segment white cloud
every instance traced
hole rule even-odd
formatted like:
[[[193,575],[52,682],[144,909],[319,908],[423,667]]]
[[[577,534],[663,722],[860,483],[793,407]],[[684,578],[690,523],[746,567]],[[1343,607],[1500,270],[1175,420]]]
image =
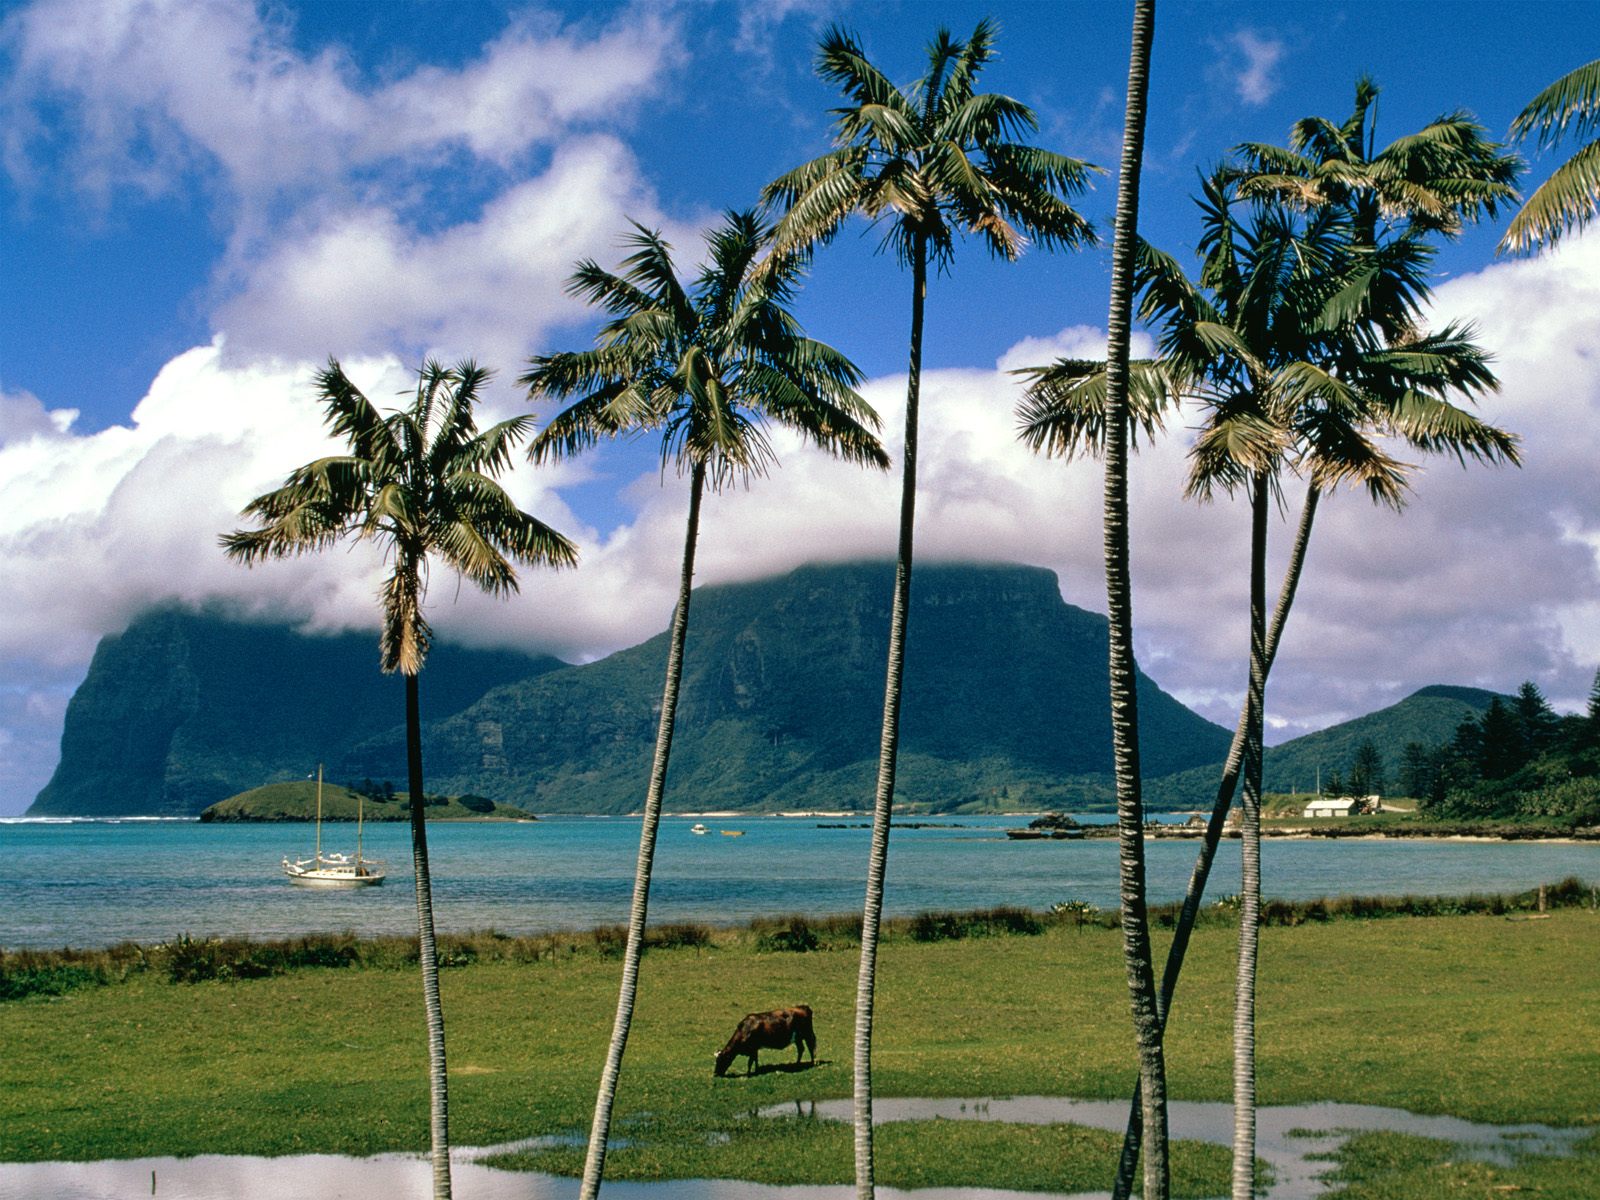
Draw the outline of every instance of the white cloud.
[[[1429,463],[1403,516],[1377,510],[1356,494],[1326,500],[1268,700],[1280,737],[1376,708],[1430,682],[1468,683],[1506,689],[1531,676],[1557,701],[1580,702],[1594,670],[1593,612],[1600,597],[1600,503],[1591,465],[1600,458],[1600,355],[1586,317],[1600,306],[1600,240],[1588,238],[1544,259],[1495,265],[1440,288],[1435,319],[1474,317],[1505,384],[1485,415],[1525,435],[1526,466],[1518,472]],[[97,639],[154,602],[218,600],[325,629],[372,627],[381,561],[359,548],[243,570],[225,561],[215,543],[245,502],[326,445],[307,364],[231,364],[216,344],[192,350],[168,363],[127,425],[83,436],[36,415],[32,434],[0,447],[0,612],[0,657],[53,684],[80,674]],[[1103,610],[1099,466],[1038,460],[1014,440],[1015,365],[1100,352],[1100,331],[1078,327],[1020,343],[992,369],[938,370],[925,374],[918,521],[918,558],[1031,562],[1058,570],[1067,601]],[[628,524],[597,532],[562,500],[591,470],[582,461],[539,473],[519,465],[511,485],[520,503],[580,540],[584,554],[578,571],[526,573],[519,600],[496,602],[436,579],[431,614],[446,637],[591,658],[664,629],[673,600],[686,499],[683,480],[646,471],[626,489],[639,508]],[[1242,504],[1182,502],[1187,436],[1179,431],[1134,458],[1132,481],[1135,612],[1141,661],[1163,686],[1230,726],[1243,682],[1246,521]],[[773,474],[707,502],[696,578],[703,583],[757,578],[807,562],[893,557],[898,498],[897,476],[845,466],[779,432]],[[346,364],[368,394],[388,397],[408,386],[408,370],[390,356]],[[904,380],[887,377],[865,386],[897,455]],[[1274,530],[1273,570],[1283,563],[1288,522]]]
[[[0,445],[35,437],[59,435],[69,430],[80,413],[74,409],[48,410],[36,396],[27,391],[9,392],[0,389]]]
[[[398,160],[417,162],[457,150],[501,167],[579,123],[608,122],[645,98],[677,42],[661,9],[626,10],[612,27],[585,36],[561,29],[553,19],[518,18],[466,63],[419,65],[391,80],[367,80],[345,50],[331,46],[309,56],[295,47],[287,20],[268,9],[217,0],[40,0],[12,15],[4,28],[17,62],[8,105],[27,115],[40,100],[64,100],[78,143],[74,162],[79,183],[102,194],[124,184],[154,193],[172,190],[196,161],[218,170],[231,191],[247,201],[350,179],[351,173]],[[37,123],[15,125],[7,148],[14,163],[26,156],[23,138],[40,132]]]
[[[564,294],[564,282],[580,256],[613,262],[628,217],[655,226],[666,224],[627,149],[610,137],[596,135],[567,141],[542,173],[503,191],[473,219],[425,233],[390,206],[354,206],[319,217],[301,233],[287,234],[269,251],[240,268],[236,295],[222,306],[216,318],[233,354],[314,357],[397,350],[438,352],[451,359],[469,353],[509,374],[555,323],[578,320],[587,310]]]
[[[1278,68],[1286,53],[1287,46],[1283,41],[1242,29],[1234,33],[1221,44],[1222,59],[1213,72],[1216,76],[1228,81],[1240,101],[1251,107],[1263,107],[1281,88]]]

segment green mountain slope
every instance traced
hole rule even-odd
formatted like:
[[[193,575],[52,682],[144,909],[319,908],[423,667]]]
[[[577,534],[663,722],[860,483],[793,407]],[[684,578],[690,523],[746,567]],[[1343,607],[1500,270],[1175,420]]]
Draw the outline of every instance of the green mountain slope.
[[[695,592],[666,804],[672,810],[849,808],[869,806],[876,767],[893,566],[874,563],[807,567],[761,582],[701,588]],[[1054,573],[1031,567],[927,564],[918,567],[913,586],[905,681],[899,797],[943,808],[976,803],[1062,805],[1110,801],[1105,619],[1063,603]],[[603,660],[504,686],[424,733],[430,786],[505,799],[536,811],[628,812],[640,808],[656,727],[667,640],[665,633]],[[1153,773],[1171,772],[1221,757],[1228,735],[1140,678],[1144,760]],[[360,747],[337,770],[340,778],[379,777],[404,744],[399,728]]]
[[[1389,780],[1395,780],[1405,744],[1414,741],[1430,746],[1450,739],[1463,719],[1480,716],[1498,694],[1484,689],[1435,684],[1421,689],[1392,706],[1266,749],[1263,767],[1265,792],[1309,792],[1316,787],[1319,772],[1325,781],[1333,771],[1346,776],[1360,743],[1370,738],[1381,754]],[[1216,763],[1147,783],[1147,798],[1150,802],[1180,808],[1209,807],[1213,800],[1222,765],[1220,758]]]
[[[245,623],[216,614],[164,610],[141,616],[124,633],[103,639],[66,713],[60,764],[29,810],[30,815],[194,815],[213,802],[264,782],[301,779],[320,761],[335,763],[355,744],[391,726],[404,712],[403,684],[379,672],[376,634],[305,636],[285,627]],[[562,666],[558,660],[502,651],[486,652],[444,645],[430,657],[421,689],[424,718],[439,719],[468,705],[490,687]]]

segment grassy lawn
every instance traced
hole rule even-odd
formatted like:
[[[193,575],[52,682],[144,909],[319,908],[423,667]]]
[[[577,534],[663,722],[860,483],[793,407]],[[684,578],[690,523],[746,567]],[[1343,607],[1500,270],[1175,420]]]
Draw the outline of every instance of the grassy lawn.
[[[177,985],[150,973],[113,985],[0,1003],[0,1159],[19,1160],[211,1153],[372,1152],[426,1147],[426,1095],[419,981],[409,969],[297,969],[272,978]],[[1346,920],[1262,930],[1259,1048],[1261,1103],[1351,1100],[1486,1121],[1600,1125],[1599,914],[1568,908],[1540,921],[1474,916]],[[616,1135],[630,1141],[608,1157],[608,1175],[732,1177],[778,1182],[843,1182],[851,1175],[848,1130],[811,1120],[750,1121],[756,1107],[848,1095],[856,948],[847,942],[806,953],[758,953],[748,933],[726,933],[708,945],[648,953],[619,1096]],[[1113,929],[1056,925],[1039,934],[924,943],[898,938],[881,947],[874,1078],[882,1096],[1126,1095],[1134,1062],[1119,938]],[[451,1139],[462,1146],[586,1130],[613,1009],[619,964],[595,952],[568,951],[532,964],[482,963],[446,970],[442,984],[451,1057]],[[1073,1127],[942,1122],[884,1126],[879,1139],[882,1182],[896,1186],[973,1185],[1074,1190],[1106,1186],[1115,1138]],[[1211,924],[1198,930],[1172,1020],[1168,1051],[1174,1099],[1228,1099],[1234,932]],[[1500,1194],[1477,1185],[1482,1164],[1452,1164],[1412,1138],[1358,1137],[1341,1160],[1349,1199]],[[743,1012],[802,1000],[815,1008],[820,1061],[816,1068],[713,1080],[710,1061]],[[1225,1150],[1185,1144],[1175,1158],[1183,1196],[1225,1192]],[[1492,1169],[1511,1181],[1578,1179],[1579,1190],[1536,1194],[1590,1196],[1600,1155],[1591,1141],[1578,1160]],[[554,1149],[523,1164],[573,1172],[578,1152]]]

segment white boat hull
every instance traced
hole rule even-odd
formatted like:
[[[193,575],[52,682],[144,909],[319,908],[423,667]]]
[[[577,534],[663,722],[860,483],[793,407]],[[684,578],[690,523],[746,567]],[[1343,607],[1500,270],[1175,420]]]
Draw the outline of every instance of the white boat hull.
[[[290,882],[299,886],[318,888],[354,888],[381,885],[386,876],[381,863],[363,859],[358,863],[340,858],[331,859],[325,857],[319,861],[314,859],[295,862],[284,859],[283,869]]]

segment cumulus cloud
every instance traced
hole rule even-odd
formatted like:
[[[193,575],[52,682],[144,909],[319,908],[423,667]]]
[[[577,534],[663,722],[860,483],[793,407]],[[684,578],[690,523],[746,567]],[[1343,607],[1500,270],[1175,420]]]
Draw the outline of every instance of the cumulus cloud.
[[[1212,70],[1213,77],[1226,82],[1241,102],[1252,107],[1264,106],[1281,87],[1278,68],[1286,53],[1286,44],[1281,40],[1265,36],[1254,31],[1241,29],[1218,44],[1219,60]]]
[[[557,152],[546,170],[499,193],[476,217],[435,231],[424,231],[391,206],[356,206],[320,216],[301,232],[284,235],[270,251],[240,268],[237,294],[221,306],[216,318],[234,355],[318,356],[327,353],[364,354],[404,347],[439,351],[452,358],[466,353],[509,371],[556,323],[578,320],[586,309],[564,293],[564,282],[580,256],[612,263],[618,256],[618,238],[628,219],[663,228],[682,242],[695,242],[694,236],[661,215],[631,153],[612,137],[597,135],[570,140]]]
[[[35,396],[28,391],[7,392],[0,388],[0,444],[65,433],[79,416],[78,411],[73,409],[50,410]]]
[[[1600,450],[1600,357],[1584,318],[1600,304],[1600,239],[1578,240],[1553,257],[1496,265],[1441,287],[1433,319],[1474,318],[1505,382],[1484,413],[1524,435],[1525,468],[1492,470],[1429,462],[1403,515],[1375,509],[1360,495],[1338,494],[1325,501],[1298,601],[1268,699],[1280,738],[1379,707],[1431,682],[1476,684],[1508,690],[1530,676],[1555,700],[1578,704],[1594,670],[1593,616],[1600,593],[1600,500],[1591,479]],[[77,436],[63,419],[34,416],[31,434],[0,447],[0,559],[8,564],[0,580],[0,655],[14,664],[0,691],[31,678],[36,719],[12,729],[13,738],[36,736],[60,714],[59,695],[83,671],[96,640],[153,602],[219,602],[319,629],[373,628],[381,560],[362,547],[245,570],[225,562],[215,544],[243,503],[327,445],[306,365],[231,365],[217,343],[181,354],[160,373],[129,425]],[[1080,327],[1018,344],[991,369],[935,370],[925,374],[918,526],[920,559],[1023,561],[1056,569],[1068,602],[1103,610],[1099,465],[1039,460],[1015,441],[1016,366],[1103,352],[1101,331]],[[578,571],[528,573],[521,598],[505,604],[436,578],[430,613],[444,636],[474,644],[517,645],[583,661],[664,629],[672,605],[686,503],[684,481],[647,469],[625,491],[636,512],[616,528],[594,529],[563,499],[587,478],[582,461],[550,472],[519,466],[510,483],[519,503],[579,539],[584,555]],[[1186,503],[1180,497],[1188,441],[1187,420],[1132,461],[1132,507],[1137,648],[1143,665],[1168,689],[1215,720],[1231,724],[1244,681],[1247,520],[1242,502]],[[698,582],[751,580],[808,562],[893,557],[898,499],[897,477],[843,465],[780,431],[773,439],[781,464],[769,477],[709,500],[703,517]],[[377,356],[346,365],[371,396],[405,389],[410,376],[395,357]],[[882,378],[864,387],[898,455],[904,379]],[[1275,529],[1274,570],[1284,561],[1290,520]]]
[[[126,185],[154,193],[172,190],[197,161],[220,172],[228,188],[243,198],[257,198],[347,179],[354,170],[459,151],[501,167],[578,123],[614,119],[618,110],[640,100],[675,45],[660,9],[628,10],[609,28],[576,36],[547,17],[519,16],[469,61],[447,66],[421,64],[392,79],[368,80],[345,51],[332,46],[310,56],[294,46],[292,26],[266,9],[218,0],[110,0],[86,6],[73,0],[40,0],[12,15],[4,27],[16,67],[8,92],[9,105],[28,116],[42,97],[64,103],[77,144],[73,160],[80,184],[99,192]],[[42,132],[37,121],[14,126],[7,147],[14,165],[26,157],[28,139]]]

